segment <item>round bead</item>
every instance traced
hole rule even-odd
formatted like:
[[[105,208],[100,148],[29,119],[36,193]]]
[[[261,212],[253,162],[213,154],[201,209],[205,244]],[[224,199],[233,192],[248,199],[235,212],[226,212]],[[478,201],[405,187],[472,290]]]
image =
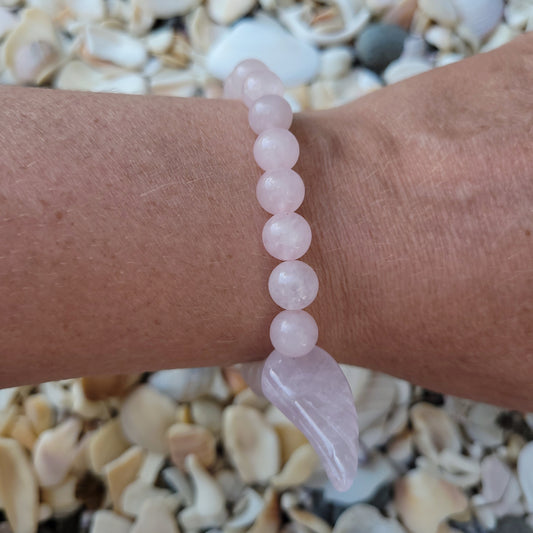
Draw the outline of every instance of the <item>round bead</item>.
[[[270,339],[275,349],[284,356],[293,357],[300,357],[309,353],[315,346],[318,339],[318,327],[316,322],[310,314],[301,310],[286,310],[279,313],[273,320],[270,327]]]
[[[281,96],[274,94],[267,94],[256,100],[250,108],[249,113],[249,122],[250,126],[255,133],[259,135],[263,131],[267,129],[276,128],[289,129],[292,122],[293,114],[289,103]]]
[[[290,169],[279,169],[265,172],[258,181],[256,189],[256,196],[261,206],[269,213],[275,214],[295,211],[302,204],[305,193],[305,185],[299,174]]]
[[[273,216],[267,221],[263,229],[262,236],[264,246],[268,253],[274,257],[283,261],[292,260],[296,260],[306,253],[310,246],[312,235],[310,226],[302,216],[296,213],[282,213]]]
[[[285,89],[282,82],[278,76],[269,70],[257,70],[250,73],[244,80],[242,88],[242,99],[246,106],[250,108],[256,100],[265,95],[283,95]]]
[[[248,75],[255,71],[268,70],[268,67],[262,62],[256,59],[246,59],[238,64],[226,79],[224,83],[224,98],[231,99],[242,99],[243,82]]]
[[[275,303],[281,307],[288,310],[299,310],[304,308],[311,304],[317,296],[319,285],[318,277],[313,269],[308,265],[301,261],[285,261],[278,265],[272,272],[269,278],[268,285],[270,294]]]
[[[285,129],[277,128],[272,128],[262,132],[255,141],[253,151],[255,160],[260,167],[264,170],[290,169],[296,164],[299,154],[299,145],[297,140],[291,132]]]

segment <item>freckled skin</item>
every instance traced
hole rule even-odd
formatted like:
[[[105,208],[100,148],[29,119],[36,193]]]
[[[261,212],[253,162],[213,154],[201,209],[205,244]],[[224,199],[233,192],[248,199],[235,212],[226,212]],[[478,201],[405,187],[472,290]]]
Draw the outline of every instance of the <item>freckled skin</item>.
[[[1,386],[94,374],[134,372],[184,366],[221,365],[263,358],[270,352],[269,324],[279,310],[268,296],[267,279],[276,262],[261,245],[261,230],[269,217],[255,201],[256,182],[263,172],[254,163],[252,152],[255,136],[248,126],[246,109],[239,102],[210,100],[75,93],[0,86],[0,305]],[[509,406],[521,410],[533,410],[533,266],[533,161],[531,157],[531,77],[533,73],[533,35],[527,35],[500,49],[392,86],[336,110],[296,114],[291,129],[300,143],[301,157],[294,168],[306,182],[306,198],[298,212],[308,220],[314,233],[310,251],[302,258],[316,270],[321,290],[308,310],[319,325],[319,345],[339,360],[391,373],[436,390]]]

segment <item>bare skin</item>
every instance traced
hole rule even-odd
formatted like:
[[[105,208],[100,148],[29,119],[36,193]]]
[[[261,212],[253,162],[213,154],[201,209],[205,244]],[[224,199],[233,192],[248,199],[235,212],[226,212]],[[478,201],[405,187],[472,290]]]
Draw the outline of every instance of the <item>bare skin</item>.
[[[263,250],[259,235],[268,215],[258,207],[253,195],[260,172],[252,159],[253,135],[240,102],[90,94],[2,87],[0,115],[0,302],[2,359],[0,387],[82,375],[132,372],[184,366],[226,365],[265,357],[271,348],[267,327],[278,310],[265,289],[270,270],[278,263]],[[388,372],[433,389],[525,410],[533,410],[533,399],[529,393],[533,377],[533,163],[531,154],[532,116],[533,38],[528,35],[500,49],[392,86],[336,110],[296,114],[292,130],[300,141],[301,157],[295,168],[305,179],[307,195],[300,212],[311,222],[314,243],[304,259],[317,270],[321,284],[319,296],[309,309],[320,326],[319,344],[341,361]]]

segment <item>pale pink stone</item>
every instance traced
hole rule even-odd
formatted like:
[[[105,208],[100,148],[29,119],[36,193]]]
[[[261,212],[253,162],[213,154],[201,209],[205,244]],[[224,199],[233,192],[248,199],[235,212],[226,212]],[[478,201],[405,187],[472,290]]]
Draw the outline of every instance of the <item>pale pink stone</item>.
[[[292,122],[293,114],[289,103],[281,96],[273,94],[268,94],[257,99],[250,108],[249,113],[249,122],[250,126],[255,133],[259,134],[266,129],[275,128],[289,129]]]
[[[246,59],[238,64],[225,80],[224,85],[224,98],[231,99],[242,99],[243,82],[248,75],[255,71],[268,70],[268,67],[262,62],[256,59]]]
[[[299,175],[291,169],[277,169],[279,170],[268,171],[263,174],[259,180],[256,189],[256,196],[261,206],[269,213],[275,214],[295,211],[302,204],[305,194],[305,186],[303,181]]]
[[[283,95],[285,89],[280,78],[270,70],[255,70],[248,75],[244,80],[242,87],[242,99],[246,106],[250,108],[256,100],[266,95]]]
[[[279,313],[273,320],[270,327],[270,339],[275,349],[280,353],[288,357],[301,357],[309,353],[316,344],[318,337],[318,327],[313,317],[305,311],[299,310],[286,310]]]
[[[278,128],[272,128],[261,133],[255,141],[253,151],[255,160],[260,167],[264,170],[290,169],[296,164],[299,154],[299,145],[295,136],[289,130]]]
[[[317,295],[319,286],[318,278],[313,268],[301,261],[286,261],[279,264],[272,272],[269,278],[268,285],[270,294],[275,303],[281,307],[288,310],[297,310],[305,308],[313,302]]]
[[[311,243],[312,235],[310,226],[302,216],[296,213],[283,213],[272,216],[266,223],[263,229],[262,236],[263,243],[268,253],[274,257],[283,261],[298,259],[306,253]]]
[[[289,418],[295,426],[302,431],[318,454],[333,486],[340,491],[347,491],[352,484],[357,470],[358,458],[358,420],[349,384],[336,361],[324,350],[316,346],[308,355],[298,358],[285,357],[274,350],[267,359],[262,374],[262,391],[266,398]]]

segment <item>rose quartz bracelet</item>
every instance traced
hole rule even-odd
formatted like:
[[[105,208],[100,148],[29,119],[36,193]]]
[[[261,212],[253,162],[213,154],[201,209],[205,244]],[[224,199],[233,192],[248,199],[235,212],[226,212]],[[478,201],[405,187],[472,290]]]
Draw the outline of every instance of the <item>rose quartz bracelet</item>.
[[[273,320],[270,327],[270,339],[275,349],[264,362],[242,365],[243,375],[252,389],[265,397],[278,408],[303,432],[318,454],[334,488],[345,491],[351,486],[356,472],[358,459],[358,422],[351,389],[338,364],[327,352],[317,346],[318,327],[312,316],[302,309],[312,303],[318,293],[318,277],[310,266],[299,260],[307,251],[311,243],[311,228],[305,219],[295,212],[303,202],[305,190],[301,177],[291,169],[299,158],[299,144],[289,129],[293,119],[291,107],[283,97],[284,89],[282,81],[261,62],[254,59],[247,59],[236,66],[225,82],[223,95],[227,98],[241,99],[249,109],[249,125],[258,136],[253,149],[254,157],[258,165],[265,171],[258,181],[256,192],[260,205],[273,216],[265,224],[262,234],[263,243],[269,254],[282,261],[272,272],[268,281],[269,292],[275,303],[284,309]]]

